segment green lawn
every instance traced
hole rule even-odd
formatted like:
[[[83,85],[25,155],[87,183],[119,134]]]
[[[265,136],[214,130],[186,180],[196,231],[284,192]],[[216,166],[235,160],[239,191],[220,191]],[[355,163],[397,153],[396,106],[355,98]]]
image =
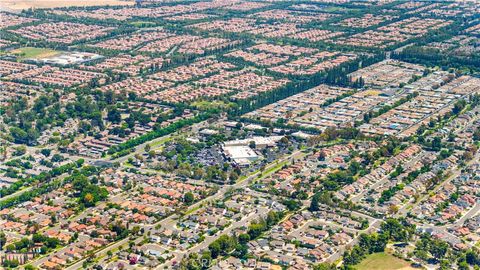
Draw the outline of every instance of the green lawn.
[[[25,47],[11,51],[15,54],[18,55],[20,60],[27,59],[35,58],[38,59],[49,57],[51,57],[59,54],[60,52],[58,51],[46,48]]]
[[[382,252],[383,253],[376,253],[369,255],[359,264],[354,266],[355,269],[360,270],[405,270],[416,269],[411,267],[409,262],[398,258],[386,253]]]
[[[266,176],[271,174],[279,170],[285,165],[290,162],[288,161],[284,161],[282,162],[281,162],[262,172],[262,176]]]
[[[186,216],[191,214],[200,209],[203,205],[198,205],[200,206],[197,206],[187,211],[182,215],[185,216]]]
[[[171,141],[173,138],[173,136],[165,136],[164,138],[160,139],[159,140],[152,143],[150,143],[151,148],[155,150],[154,148],[162,145],[169,141]]]
[[[327,7],[323,8],[323,11],[328,12],[341,12],[355,10],[353,9],[346,9],[346,8],[330,6],[331,7]]]
[[[238,178],[237,183],[243,182],[245,180],[251,175],[255,174],[256,173],[260,173],[256,180],[260,180],[279,170],[285,165],[289,162],[287,161],[283,161],[269,168],[262,172],[259,170],[257,170],[248,175],[244,175]]]
[[[232,103],[226,103],[222,101],[197,101],[192,103],[192,106],[197,108],[201,110],[216,109],[227,109],[232,107],[235,105]]]
[[[153,22],[145,21],[133,21],[135,22],[131,22],[130,24],[136,27],[147,27],[153,26],[157,25]]]

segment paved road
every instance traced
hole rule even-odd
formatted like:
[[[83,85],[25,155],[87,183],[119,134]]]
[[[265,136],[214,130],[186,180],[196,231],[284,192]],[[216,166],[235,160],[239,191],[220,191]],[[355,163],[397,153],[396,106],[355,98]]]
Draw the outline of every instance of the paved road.
[[[477,202],[474,207],[469,210],[468,212],[455,222],[453,226],[458,226],[463,225],[464,222],[468,219],[474,216],[478,213],[480,212],[480,203]]]
[[[449,176],[443,182],[438,185],[432,190],[430,191],[421,198],[413,204],[406,203],[398,212],[394,217],[405,216],[409,210],[411,208],[413,208],[430,197],[430,194],[434,194],[446,184],[451,182],[452,180],[456,178],[461,174],[462,168],[458,167],[457,168],[453,170]],[[473,164],[478,162],[480,158],[480,152],[478,152],[474,157],[474,158],[466,163],[467,167]],[[408,206],[411,205],[409,209]]]
[[[387,175],[366,189],[364,190],[359,194],[351,198],[352,203],[356,203],[362,199],[365,195],[367,193],[371,190],[374,190],[381,186],[390,181],[390,174],[387,174]],[[406,163],[405,168],[411,166],[409,165],[413,164],[423,157],[423,152],[420,152],[419,154],[414,157]]]
[[[33,188],[37,188],[40,186],[29,186],[29,187],[19,190],[16,192],[12,194],[6,196],[2,198],[0,198],[0,202],[8,199],[8,198],[17,196],[29,191],[33,189]],[[56,176],[58,177],[51,180],[47,183],[57,180],[62,180],[68,176],[70,175],[68,174],[63,174],[59,176]]]
[[[243,226],[247,226],[250,222],[257,218],[261,216],[265,217],[270,209],[263,207],[259,207],[257,212],[252,212],[248,215],[244,217],[239,221],[234,222],[228,227],[222,231],[218,232],[212,236],[206,236],[205,240],[190,249],[186,252],[176,252],[173,258],[165,263],[157,267],[156,269],[171,269],[174,267],[173,263],[179,263],[182,259],[190,254],[199,253],[204,250],[214,241],[221,235],[229,234],[233,229],[239,228]]]
[[[358,243],[358,236],[362,233],[370,233],[378,230],[379,229],[382,222],[381,220],[375,220],[367,229],[358,231],[360,233],[353,240],[351,243],[339,247],[339,250],[326,259],[325,260],[326,262],[333,263],[339,260],[343,255],[346,249]]]
[[[219,199],[223,199],[226,192],[232,189],[235,189],[247,187],[251,181],[262,175],[262,172],[257,172],[250,175],[244,180],[233,185],[224,186],[221,188],[213,195],[188,207],[187,211],[191,211],[200,207],[208,202],[213,201]],[[163,228],[173,228],[175,225],[179,216],[174,214],[154,224],[150,225],[144,225],[145,233],[153,231],[155,227],[160,226]],[[112,251],[122,245],[126,245],[130,240],[128,237],[115,243],[103,249],[96,252],[94,256],[99,257],[104,256],[109,250]],[[284,161],[296,159],[303,158],[306,154],[299,150],[279,160],[278,163],[284,162]],[[82,259],[65,269],[69,270],[78,269],[81,269],[83,262],[87,259]],[[265,166],[266,171],[271,168],[277,166],[277,162]],[[139,236],[133,241],[137,244],[143,240],[143,236]]]
[[[8,199],[9,198],[17,196],[29,191],[33,188],[37,188],[37,186],[29,186],[25,188],[17,191],[16,192],[6,196],[2,197],[0,197],[0,202]],[[78,160],[79,159],[83,159],[87,162],[91,161],[91,159],[76,156],[72,156],[68,154],[62,153],[62,155],[72,162],[74,162]],[[40,149],[35,147],[27,146],[27,150],[25,156],[27,155],[31,155],[40,150],[42,149]],[[64,178],[69,175],[65,174],[63,175],[57,176],[57,177],[51,180],[52,181],[53,181],[59,178]]]
[[[82,219],[85,218],[91,214],[97,209],[95,208],[89,208],[74,217],[69,219],[69,222],[77,222]],[[29,263],[36,267],[38,267],[48,260],[49,256],[45,256],[47,257],[41,257]],[[59,230],[61,226],[59,223],[53,227],[49,227],[45,229],[47,230]],[[58,251],[51,254],[60,253],[67,250],[67,249],[71,247],[68,245]],[[122,195],[123,195],[123,193],[115,195],[111,198],[114,199]],[[86,240],[86,236],[82,234],[79,234],[79,239],[85,238]],[[102,207],[107,204],[105,203],[107,202],[103,202],[97,206]]]

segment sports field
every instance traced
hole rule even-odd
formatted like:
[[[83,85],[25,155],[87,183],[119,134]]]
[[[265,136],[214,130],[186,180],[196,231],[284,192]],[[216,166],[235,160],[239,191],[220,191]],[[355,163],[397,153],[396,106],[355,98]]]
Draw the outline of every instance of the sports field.
[[[404,260],[398,258],[386,253],[376,253],[369,255],[359,264],[354,266],[356,270],[418,270],[419,268],[410,267],[410,263]]]
[[[28,47],[24,47],[12,51],[14,54],[18,55],[19,59],[38,59],[50,57],[54,56],[60,53],[61,52],[50,49],[42,48]]]

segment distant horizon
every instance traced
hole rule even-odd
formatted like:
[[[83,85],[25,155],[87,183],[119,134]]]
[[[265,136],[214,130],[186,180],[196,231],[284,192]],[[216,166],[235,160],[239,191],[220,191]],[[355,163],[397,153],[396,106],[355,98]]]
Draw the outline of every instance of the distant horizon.
[[[349,270],[480,269],[480,1],[341,0],[97,0],[5,0],[0,3],[0,269],[67,270],[147,269],[202,270],[244,269],[249,270]]]

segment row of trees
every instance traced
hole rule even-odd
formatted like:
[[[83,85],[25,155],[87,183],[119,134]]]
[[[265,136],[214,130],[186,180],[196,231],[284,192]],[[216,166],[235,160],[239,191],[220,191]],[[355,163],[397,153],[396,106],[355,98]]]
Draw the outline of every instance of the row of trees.
[[[57,167],[53,168],[50,172],[42,172],[38,175],[25,178],[21,179],[18,181],[6,187],[0,189],[0,197],[4,197],[8,195],[12,194],[21,189],[22,187],[30,185],[34,183],[40,183],[42,184],[47,183],[53,179],[63,174],[72,172],[75,169],[82,167],[84,163],[84,159],[80,159],[75,162],[70,163]]]
[[[347,86],[351,86],[355,83],[355,86],[361,86],[362,83],[357,81],[353,83],[346,75],[356,70],[362,66],[367,66],[383,59],[384,55],[379,54],[368,57],[360,57],[353,61],[341,65],[326,72],[321,72],[309,77],[300,79],[296,78],[291,78],[292,82],[280,89],[273,91],[265,92],[251,98],[236,101],[237,106],[229,112],[231,116],[238,116],[275,102],[319,85],[323,83]]]
[[[70,183],[74,180],[76,176],[81,174],[86,176],[90,176],[99,172],[99,168],[92,166],[85,166],[77,170],[72,170],[71,175],[64,178],[59,178],[52,180],[26,192],[22,192],[21,194],[4,199],[0,201],[0,210],[6,208],[31,200],[31,199],[41,195],[52,191],[64,186],[66,183]]]
[[[480,54],[473,52],[468,55],[455,54],[453,51],[447,53],[443,52],[438,49],[429,47],[419,46],[409,46],[399,52],[392,55],[395,58],[404,61],[426,64],[430,66],[440,66],[446,69],[451,67],[456,68],[465,69],[469,70],[473,72],[480,70]]]
[[[46,254],[50,250],[55,248],[60,245],[60,239],[48,237],[41,234],[33,234],[31,239],[25,237],[20,240],[4,247],[7,252],[12,252],[14,251],[23,253],[32,252],[32,248],[33,248],[35,244],[42,244],[40,250],[40,254]]]
[[[115,146],[112,146],[108,151],[109,154],[113,154],[119,152],[133,148],[139,145],[152,140],[156,138],[164,136],[170,134],[179,130],[184,127],[192,125],[192,124],[201,122],[208,119],[213,114],[209,112],[205,112],[197,115],[191,118],[185,119],[180,120],[169,125],[163,128],[158,129],[140,136],[134,138]]]
[[[369,123],[370,120],[383,114],[407,102],[418,96],[418,92],[414,92],[409,94],[405,97],[402,98],[391,105],[386,105],[375,111],[370,111],[364,115],[363,119],[365,123]]]

